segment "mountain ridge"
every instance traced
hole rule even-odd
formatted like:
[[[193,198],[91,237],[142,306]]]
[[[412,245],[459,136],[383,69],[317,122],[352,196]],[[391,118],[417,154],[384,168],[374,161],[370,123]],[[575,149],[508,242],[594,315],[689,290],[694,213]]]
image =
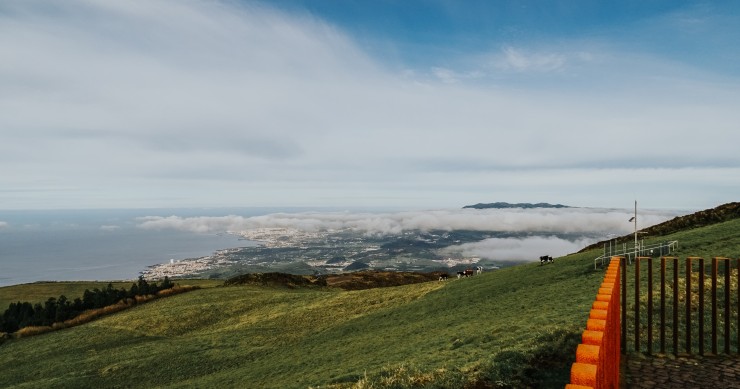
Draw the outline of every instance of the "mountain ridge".
[[[540,203],[519,203],[497,202],[492,203],[478,203],[473,205],[469,205],[463,206],[463,209],[501,209],[520,208],[524,209],[541,208],[570,208],[572,207],[560,204]]]

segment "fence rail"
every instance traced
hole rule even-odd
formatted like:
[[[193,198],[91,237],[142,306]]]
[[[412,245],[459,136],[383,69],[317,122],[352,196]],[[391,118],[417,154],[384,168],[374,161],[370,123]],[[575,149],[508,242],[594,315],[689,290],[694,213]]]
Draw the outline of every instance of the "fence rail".
[[[675,257],[638,257],[631,270],[622,260],[622,352],[690,354],[698,353],[703,356],[709,349],[712,354],[722,353],[727,354],[740,353],[740,270],[740,259],[714,257],[709,261],[699,257],[690,257],[683,259]],[[633,289],[633,301],[628,308],[628,289]],[[628,287],[628,272],[633,272],[632,287]],[[628,334],[633,335],[630,343],[627,338]],[[656,274],[655,265],[659,266]]]
[[[653,256],[665,256],[674,252],[678,247],[678,240],[658,243],[647,245],[643,243],[638,243],[637,246],[630,246],[626,244],[622,244],[622,249],[618,248],[619,246],[605,243],[603,253],[602,255],[594,259],[594,267],[596,270],[599,262],[602,266],[613,257],[625,257],[630,265],[636,257]]]

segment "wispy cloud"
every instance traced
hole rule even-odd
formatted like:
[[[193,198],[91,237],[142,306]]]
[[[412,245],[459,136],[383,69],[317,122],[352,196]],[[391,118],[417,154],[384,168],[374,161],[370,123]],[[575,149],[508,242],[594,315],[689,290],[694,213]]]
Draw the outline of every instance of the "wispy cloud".
[[[433,67],[432,70],[432,74],[437,78],[444,83],[449,84],[460,82],[462,80],[467,80],[472,79],[479,78],[483,76],[483,72],[479,71],[470,71],[465,73],[461,73],[451,69],[440,67]]]
[[[740,136],[734,125],[740,121],[738,80],[714,75],[644,53],[637,54],[605,44],[597,50],[578,41],[549,46],[547,42],[508,44],[491,56],[486,50],[469,54],[477,63],[425,64],[402,76],[381,58],[372,58],[352,37],[328,21],[307,14],[283,12],[266,4],[187,0],[183,1],[101,2],[72,0],[63,2],[39,1],[9,2],[0,8],[0,100],[0,201],[10,208],[229,205],[388,205],[387,199],[398,199],[394,205],[436,207],[466,204],[471,197],[498,196],[486,201],[548,201],[592,206],[617,206],[638,197],[652,206],[713,206],[740,190],[740,181],[731,177],[740,167],[735,147]],[[710,196],[696,196],[697,188],[684,189],[689,178],[699,177]],[[521,80],[534,73],[537,83]]]
[[[9,223],[2,221],[0,221],[0,229],[7,228],[9,225]]]
[[[513,47],[504,47],[500,54],[496,55],[493,60],[494,66],[499,69],[520,72],[552,72],[562,70],[567,64],[568,58],[565,54],[552,52],[529,52]]]

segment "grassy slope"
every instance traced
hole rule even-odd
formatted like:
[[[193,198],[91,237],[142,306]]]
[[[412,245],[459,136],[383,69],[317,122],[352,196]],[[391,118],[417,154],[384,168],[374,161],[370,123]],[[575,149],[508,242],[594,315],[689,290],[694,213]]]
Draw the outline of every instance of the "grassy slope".
[[[89,324],[41,336],[11,341],[0,346],[0,364],[4,366],[0,387],[101,386],[244,386],[274,388],[304,387],[356,381],[365,375],[376,376],[386,367],[413,366],[424,372],[445,369],[452,375],[462,369],[469,377],[480,376],[495,379],[494,362],[497,356],[511,359],[540,352],[543,344],[557,347],[559,329],[577,336],[585,322],[585,316],[603,274],[589,269],[591,253],[563,260],[551,265],[526,265],[489,273],[468,279],[348,292],[339,291],[293,290],[247,286],[205,289],[147,304]],[[568,361],[561,361],[565,369],[558,372],[560,384],[567,376]]]
[[[108,282],[73,282],[42,282],[0,287],[0,311],[4,311],[10,303],[21,301],[21,302],[42,303],[52,297],[56,298],[63,294],[71,300],[77,297],[82,297],[84,290],[97,288],[102,289],[108,285]],[[131,282],[111,282],[116,289],[122,287],[127,288],[131,287]]]
[[[0,314],[6,309],[10,303],[21,301],[21,302],[42,303],[52,297],[57,298],[61,295],[65,295],[68,299],[72,300],[77,297],[82,297],[85,289],[93,290],[95,288],[104,289],[110,282],[69,281],[71,282],[44,282],[24,284],[4,287],[0,287]],[[222,284],[222,281],[214,280],[174,280],[174,282],[183,285],[197,285],[203,287],[209,287]],[[120,288],[129,289],[134,281],[126,281],[124,282],[112,282],[114,288]]]
[[[593,261],[599,250],[564,257],[549,265],[529,264],[492,272],[473,278],[349,292],[243,286],[205,289],[150,303],[89,324],[36,337],[10,341],[0,346],[0,387],[154,387],[225,387],[302,388],[360,381],[366,376],[380,383],[385,369],[400,371],[399,366],[413,367],[418,377],[438,374],[436,387],[460,387],[459,380],[480,377],[492,383],[526,375],[541,387],[561,387],[567,380],[574,349],[604,272],[593,270]],[[677,233],[664,238],[679,240],[679,255],[740,256],[740,219]],[[521,372],[526,363],[534,363],[537,369]]]
[[[673,254],[680,257],[693,256],[698,256],[707,258],[711,258],[715,256],[720,256],[732,258],[740,258],[740,219],[733,220],[708,226],[675,233],[666,236],[663,240],[679,240],[679,245],[678,250]]]

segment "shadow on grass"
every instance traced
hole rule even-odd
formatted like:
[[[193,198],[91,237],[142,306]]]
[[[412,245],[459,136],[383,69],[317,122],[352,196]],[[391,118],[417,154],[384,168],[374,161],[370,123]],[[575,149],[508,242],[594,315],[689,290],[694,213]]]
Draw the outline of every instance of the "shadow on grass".
[[[561,388],[569,382],[571,365],[575,360],[575,350],[581,339],[580,331],[555,330],[538,336],[535,342],[536,346],[533,350],[521,351],[508,350],[497,354],[493,359],[492,366],[481,374],[481,378],[474,388]]]

